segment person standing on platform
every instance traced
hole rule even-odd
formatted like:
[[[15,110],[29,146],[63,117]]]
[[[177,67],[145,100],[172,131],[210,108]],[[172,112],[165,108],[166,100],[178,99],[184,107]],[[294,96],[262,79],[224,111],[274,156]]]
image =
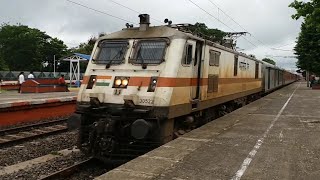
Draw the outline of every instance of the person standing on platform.
[[[30,74],[28,75],[28,79],[34,79],[33,71],[30,71]]]
[[[60,78],[58,80],[59,85],[67,87],[66,88],[66,92],[69,92],[68,87],[65,81],[63,73]]]
[[[21,93],[21,86],[25,81],[24,72],[20,72],[19,76],[18,77],[19,91],[17,92]]]
[[[312,86],[316,83],[316,79],[314,75],[312,76],[311,76],[310,80],[311,78],[310,82],[310,86],[312,89]]]

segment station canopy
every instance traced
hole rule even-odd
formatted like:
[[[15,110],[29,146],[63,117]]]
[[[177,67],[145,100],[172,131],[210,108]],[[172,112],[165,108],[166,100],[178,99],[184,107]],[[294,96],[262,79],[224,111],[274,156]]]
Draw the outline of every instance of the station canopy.
[[[90,55],[83,54],[79,53],[74,53],[70,56],[66,57],[61,60],[65,61],[69,61],[70,63],[70,86],[74,80],[78,87],[79,86],[80,78],[80,62],[85,62],[90,60]]]
[[[72,55],[64,58],[61,60],[68,61],[89,61],[90,59],[90,55],[83,54],[79,53],[73,53]]]

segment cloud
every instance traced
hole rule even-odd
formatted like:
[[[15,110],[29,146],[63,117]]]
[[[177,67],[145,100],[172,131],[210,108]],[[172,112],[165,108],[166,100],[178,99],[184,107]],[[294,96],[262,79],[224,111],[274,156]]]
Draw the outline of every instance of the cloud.
[[[152,25],[159,25],[165,18],[169,18],[174,23],[189,23],[202,22],[206,23],[209,27],[221,29],[225,31],[248,31],[252,34],[242,38],[237,41],[238,45],[245,52],[249,54],[255,54],[258,58],[263,58],[267,55],[280,56],[286,56],[293,55],[293,52],[287,51],[277,51],[270,49],[289,43],[294,43],[299,32],[301,22],[292,20],[290,16],[296,12],[288,6],[293,0],[243,0],[239,1],[229,0],[191,0],[195,3],[207,11],[219,20],[217,20],[201,10],[188,0],[163,0],[159,1],[141,0],[113,0],[137,11],[143,13],[150,13]],[[96,35],[101,32],[112,32],[120,30],[125,27],[126,22],[86,8],[76,5],[65,0],[56,1],[42,0],[30,0],[26,1],[18,0],[0,1],[0,22],[21,23],[45,31],[50,35],[62,39],[69,46],[75,46],[80,43],[86,41],[91,36]],[[129,22],[134,22],[138,23],[138,14],[114,3],[110,0],[73,0],[76,2],[106,13],[125,19]],[[276,58],[274,59],[285,67],[290,68],[295,66],[295,60],[290,60],[283,58]],[[240,27],[231,19],[226,16],[222,11],[229,15],[238,23],[243,27]],[[295,44],[282,48],[292,49]],[[220,9],[213,5],[210,1],[218,5]]]

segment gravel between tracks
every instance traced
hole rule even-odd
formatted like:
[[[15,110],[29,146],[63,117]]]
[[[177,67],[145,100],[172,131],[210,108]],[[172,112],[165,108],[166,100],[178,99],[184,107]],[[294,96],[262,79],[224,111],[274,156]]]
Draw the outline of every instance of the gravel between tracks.
[[[54,135],[44,138],[37,139],[32,141],[29,141],[12,146],[1,149],[0,150],[0,167],[12,165],[21,162],[35,158],[63,149],[71,148],[76,145],[77,137],[77,131],[70,131],[72,132],[67,132],[56,135]]]
[[[0,179],[5,180],[9,180],[13,179],[18,180],[22,180],[26,179],[31,180],[38,179],[45,176],[57,171],[61,170],[75,164],[76,163],[84,160],[88,157],[86,157],[80,152],[74,152],[69,155],[66,156],[62,156],[44,163],[39,164],[19,171],[8,175],[0,176]]]
[[[91,166],[83,170],[81,170],[81,172],[74,175],[67,179],[72,180],[90,180],[105,173],[110,170],[110,167],[105,167],[97,165],[95,166]]]

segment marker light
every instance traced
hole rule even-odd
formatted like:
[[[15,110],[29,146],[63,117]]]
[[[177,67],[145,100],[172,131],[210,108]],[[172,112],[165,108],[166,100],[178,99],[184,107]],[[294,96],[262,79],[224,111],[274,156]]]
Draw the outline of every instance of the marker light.
[[[120,86],[122,82],[121,79],[116,79],[115,84],[116,86]]]
[[[127,79],[123,79],[122,81],[122,85],[125,86],[129,85],[128,84],[128,80]]]
[[[88,82],[86,89],[92,89],[96,81],[96,79],[97,75],[91,75]]]
[[[157,82],[157,80],[155,78],[153,81],[153,84],[156,84]]]
[[[157,81],[158,77],[151,77],[151,79],[147,92],[154,92],[157,86]]]

